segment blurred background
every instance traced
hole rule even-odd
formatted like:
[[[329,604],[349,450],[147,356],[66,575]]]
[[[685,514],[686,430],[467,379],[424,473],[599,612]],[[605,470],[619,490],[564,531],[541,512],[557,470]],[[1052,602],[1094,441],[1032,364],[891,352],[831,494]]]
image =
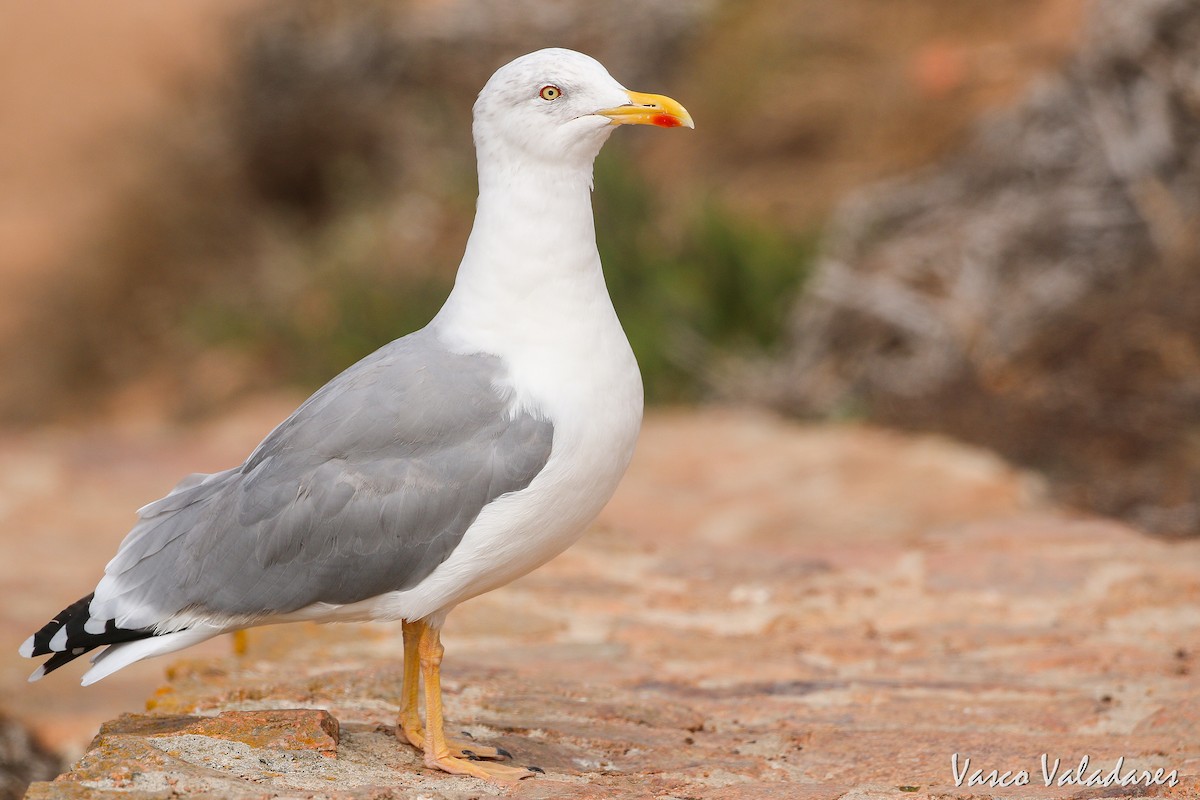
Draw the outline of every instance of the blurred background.
[[[1088,512],[1118,516],[1157,536],[1200,533],[1200,227],[1200,6],[1185,0],[1010,0],[976,4],[952,0],[629,0],[418,0],[359,3],[204,0],[86,5],[50,0],[0,6],[0,446],[0,540],[12,554],[2,570],[15,610],[0,631],[15,648],[29,622],[76,598],[145,498],[103,497],[115,507],[62,522],[62,537],[29,542],[23,521],[107,463],[107,448],[177,440],[202,453],[247,431],[226,420],[232,409],[260,408],[266,431],[299,397],[374,348],[425,323],[447,293],[472,217],[475,188],[469,125],[472,98],[495,68],[521,53],[556,44],[594,54],[628,87],[673,95],[694,114],[696,132],[621,131],[597,162],[595,202],[599,243],[615,304],[642,365],[650,404],[748,403],[811,420],[857,420],[940,433],[983,446],[1045,476],[1054,498]],[[0,707],[54,704],[53,691],[19,688]],[[180,474],[229,464],[155,464],[166,490]],[[144,698],[157,664],[113,690]],[[66,708],[59,740],[78,747],[78,726]],[[62,568],[63,587],[45,587],[45,563]]]

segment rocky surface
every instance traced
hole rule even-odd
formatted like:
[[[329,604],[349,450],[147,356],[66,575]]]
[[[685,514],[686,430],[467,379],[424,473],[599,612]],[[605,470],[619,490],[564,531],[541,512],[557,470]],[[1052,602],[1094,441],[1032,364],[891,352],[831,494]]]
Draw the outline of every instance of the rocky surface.
[[[446,625],[445,689],[449,723],[548,773],[507,788],[433,773],[395,735],[401,647],[395,625],[287,626],[254,630],[241,658],[222,643],[204,655],[174,662],[158,689],[142,680],[147,712],[108,723],[68,774],[30,788],[30,798],[289,797],[810,798],[1195,796],[1200,790],[1200,703],[1193,674],[1200,649],[1200,542],[1158,542],[1116,523],[1063,513],[1046,504],[1037,481],[985,453],[929,437],[905,436],[857,426],[806,427],[747,412],[710,411],[652,415],[628,478],[596,526],[576,547],[531,576],[458,608]],[[234,461],[273,418],[270,403],[179,437],[135,431],[28,440],[17,458],[41,451],[50,462],[104,440],[106,456],[78,494],[56,508],[43,497],[42,525],[74,504],[112,502],[104,483],[138,485],[148,500],[185,462]],[[1044,787],[1040,754],[1072,771],[1084,755],[1107,773],[1121,756],[1127,768],[1179,770],[1176,787]],[[955,787],[951,766],[954,752],[976,769],[1028,770],[1032,787]],[[38,685],[78,698],[74,665]],[[26,586],[21,607],[57,602]]]

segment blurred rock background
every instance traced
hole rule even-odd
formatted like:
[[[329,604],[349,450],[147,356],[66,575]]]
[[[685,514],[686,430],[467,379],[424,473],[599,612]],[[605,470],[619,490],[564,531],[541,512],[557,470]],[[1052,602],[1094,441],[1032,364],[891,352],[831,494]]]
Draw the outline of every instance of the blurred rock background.
[[[688,105],[699,129],[667,136],[631,129],[614,138],[597,164],[596,226],[614,300],[640,360],[653,404],[752,403],[811,420],[858,420],[950,435],[1042,472],[1055,498],[1082,509],[1121,517],[1158,536],[1200,533],[1200,286],[1196,281],[1200,76],[1200,6],[1186,0],[1020,0],[970,5],[957,0],[617,0],[417,0],[361,3],[206,0],[177,5],[138,0],[102,7],[51,1],[0,7],[0,450],[12,457],[0,479],[0,537],[13,552],[55,559],[53,543],[21,540],[41,506],[71,503],[70,488],[114,452],[149,452],[164,442],[205,454],[196,433],[259,404],[277,418],[294,399],[382,343],[424,323],[444,298],[470,225],[475,188],[469,122],[472,97],[499,63],[543,45],[569,46],[598,56],[626,86],[669,93]],[[13,566],[25,606],[1,630],[20,634],[28,609],[86,579],[80,566],[54,591]],[[144,694],[160,665],[149,665],[89,712],[87,727]],[[114,499],[99,516],[116,534],[76,545],[101,565],[123,524]],[[78,732],[60,717],[57,744],[78,751]],[[163,487],[197,464],[170,462]]]
[[[213,412],[237,395],[288,381],[311,387],[375,346],[425,321],[447,290],[470,219],[475,191],[468,119],[474,93],[499,62],[549,42],[595,53],[628,85],[672,90],[705,120],[699,136],[653,137],[636,130],[614,142],[598,165],[597,222],[615,299],[657,401],[695,400],[713,394],[726,357],[770,350],[808,271],[823,227],[840,197],[856,186],[927,163],[959,142],[979,111],[1012,100],[1032,76],[1058,63],[1076,37],[1081,2],[1017,0],[967,12],[950,0],[895,4],[794,2],[545,2],[271,3],[266,0],[215,0],[175,12],[138,7],[97,20],[73,19],[62,5],[9,11],[9,82],[24,101],[8,148],[4,229],[10,245],[1,364],[8,378],[0,392],[0,410],[8,419],[42,420],[138,403],[175,417]],[[120,96],[121,83],[138,84],[139,97],[102,107],[96,93]],[[84,49],[32,45],[74,31]],[[43,79],[32,73],[40,58],[58,71]]]
[[[1200,533],[1200,148],[1200,6],[1190,1],[1097,3],[1080,48],[1059,71],[1039,78],[1016,107],[982,117],[967,146],[920,173],[863,191],[842,206],[824,242],[824,254],[792,317],[783,357],[776,363],[767,392],[781,408],[805,414],[855,413],[891,424],[944,432],[991,448],[1048,474],[1061,497],[1078,506],[1125,518],[1146,529],[1171,536]]]

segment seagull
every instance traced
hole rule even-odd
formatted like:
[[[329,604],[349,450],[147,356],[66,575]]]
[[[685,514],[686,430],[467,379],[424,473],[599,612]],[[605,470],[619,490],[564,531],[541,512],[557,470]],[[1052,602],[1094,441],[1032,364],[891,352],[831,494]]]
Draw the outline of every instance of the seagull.
[[[507,751],[445,737],[440,686],[441,627],[454,606],[526,574],[571,546],[611,497],[632,456],[642,417],[644,395],[637,363],[609,298],[596,245],[591,199],[593,161],[616,126],[629,124],[693,128],[689,112],[669,97],[627,91],[596,59],[555,47],[524,55],[502,67],[486,83],[473,107],[479,190],[475,220],[449,298],[427,326],[386,345],[333,378],[268,435],[238,468],[186,477],[168,495],[145,506],[92,593],[67,607],[20,647],[23,657],[51,656],[30,677],[31,682],[100,646],[81,682],[87,686],[139,660],[179,650],[223,633],[260,625],[294,621],[402,620],[404,660],[399,727],[430,768],[502,782],[529,777],[536,769],[499,764]],[[418,712],[423,683],[425,720]]]

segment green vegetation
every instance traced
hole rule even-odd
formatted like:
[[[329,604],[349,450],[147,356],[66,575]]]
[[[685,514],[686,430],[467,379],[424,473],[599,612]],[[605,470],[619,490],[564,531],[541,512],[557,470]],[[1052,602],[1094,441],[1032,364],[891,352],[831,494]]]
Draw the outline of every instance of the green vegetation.
[[[771,350],[778,339],[788,310],[810,268],[815,252],[816,236],[796,237],[756,221],[737,216],[713,200],[704,204],[675,231],[664,231],[663,216],[656,207],[656,196],[625,153],[611,143],[597,163],[595,203],[598,244],[614,304],[640,363],[649,402],[687,402],[701,397],[716,359]]]
[[[653,191],[624,152],[611,146],[597,164],[595,203],[599,246],[613,300],[641,366],[649,402],[685,402],[702,397],[715,358],[766,350],[776,342],[788,306],[808,268],[813,252],[813,240],[796,240],[776,230],[734,216],[713,202],[703,206],[674,231],[665,231]],[[274,246],[255,288],[244,286],[196,301],[188,318],[202,342],[250,347],[278,376],[309,387],[318,385],[373,349],[426,323],[449,292],[453,263],[442,264],[436,273],[403,262],[404,254],[388,243],[386,206],[377,200],[339,209],[314,228],[284,226],[276,235],[289,246]]]

